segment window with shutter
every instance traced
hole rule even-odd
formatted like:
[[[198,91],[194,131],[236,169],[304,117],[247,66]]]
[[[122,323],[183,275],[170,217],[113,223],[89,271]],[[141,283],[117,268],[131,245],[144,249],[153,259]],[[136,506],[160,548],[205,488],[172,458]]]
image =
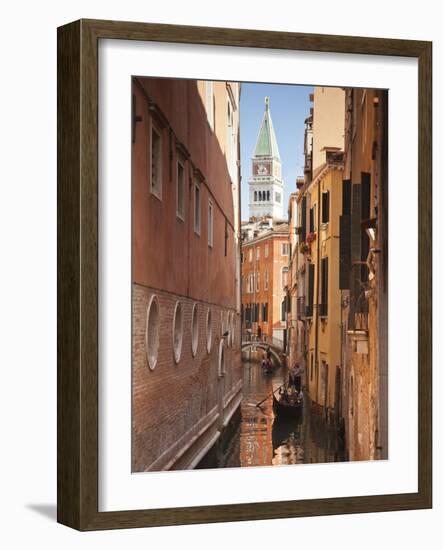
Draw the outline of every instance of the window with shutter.
[[[351,219],[350,215],[341,215],[339,221],[339,229],[340,233],[339,248],[339,290],[349,289],[351,265]]]
[[[311,207],[313,208],[310,208],[309,225],[309,232],[312,233],[315,231],[315,207]]]
[[[311,317],[313,313],[314,288],[314,272],[315,268],[314,264],[308,264],[308,302],[306,306],[306,316]]]
[[[328,257],[321,259],[321,293],[320,316],[328,316]]]
[[[322,223],[328,223],[329,221],[329,191],[322,193]]]
[[[342,214],[345,215],[350,215],[351,213],[351,181],[349,180],[343,180],[342,195]]]
[[[306,197],[302,197],[301,221],[301,242],[307,241],[306,240]]]
[[[361,222],[369,220],[370,216],[370,195],[371,177],[369,173],[362,173],[361,194]],[[366,261],[369,251],[370,246],[369,237],[366,232],[366,230],[361,227],[361,260]],[[366,266],[362,264],[361,269],[361,281],[365,283],[368,279],[368,270]]]

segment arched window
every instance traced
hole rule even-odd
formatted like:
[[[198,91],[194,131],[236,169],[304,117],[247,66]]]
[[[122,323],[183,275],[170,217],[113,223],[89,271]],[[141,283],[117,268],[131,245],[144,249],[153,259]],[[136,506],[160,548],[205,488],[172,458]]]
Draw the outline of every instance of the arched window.
[[[254,202],[257,202],[257,191],[254,191]]]
[[[267,201],[271,200],[270,199],[270,191],[267,191]]]
[[[159,343],[159,334],[160,316],[158,300],[154,294],[150,300],[147,311],[145,337],[145,342],[148,365],[151,370],[155,369],[157,363]]]
[[[191,328],[191,341],[192,355],[195,356],[197,352],[198,347],[199,335],[199,324],[198,307],[196,302],[193,307],[192,315]]]
[[[179,362],[181,355],[182,346],[183,338],[183,312],[181,304],[178,300],[175,307],[173,323],[173,350],[175,363]]]
[[[262,201],[262,192],[261,191],[257,192],[259,193],[259,201]]]

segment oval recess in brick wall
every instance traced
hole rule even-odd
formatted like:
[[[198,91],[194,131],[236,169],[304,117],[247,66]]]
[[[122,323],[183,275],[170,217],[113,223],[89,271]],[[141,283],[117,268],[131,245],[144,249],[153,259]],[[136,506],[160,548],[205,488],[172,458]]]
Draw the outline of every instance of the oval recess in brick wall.
[[[173,328],[173,350],[175,363],[177,364],[180,360],[182,348],[183,336],[183,311],[182,306],[180,301],[177,301],[175,307],[174,313]]]
[[[207,315],[206,323],[207,341],[207,351],[208,355],[211,351],[212,347],[212,313],[210,308],[208,308]]]
[[[146,319],[145,342],[147,359],[149,368],[153,370],[156,366],[158,354],[159,342],[159,334],[160,314],[159,305],[157,297],[153,295],[150,300],[148,306]]]
[[[196,302],[193,307],[192,316],[191,326],[192,336],[191,343],[192,351],[192,355],[195,356],[197,352],[198,348],[199,334],[199,324],[198,305]]]

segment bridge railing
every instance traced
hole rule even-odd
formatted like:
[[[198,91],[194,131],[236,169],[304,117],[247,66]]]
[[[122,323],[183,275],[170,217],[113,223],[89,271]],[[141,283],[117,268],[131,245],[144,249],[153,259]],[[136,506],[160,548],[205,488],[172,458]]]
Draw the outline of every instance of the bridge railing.
[[[242,335],[242,344],[249,342],[265,343],[276,349],[280,351],[284,351],[284,344],[283,340],[273,337],[271,337],[265,334],[258,335],[258,334],[246,331]]]

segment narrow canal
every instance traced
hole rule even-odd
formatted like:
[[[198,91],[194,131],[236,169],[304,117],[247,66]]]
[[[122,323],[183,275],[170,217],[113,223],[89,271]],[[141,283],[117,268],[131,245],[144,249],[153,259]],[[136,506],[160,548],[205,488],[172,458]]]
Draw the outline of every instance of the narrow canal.
[[[264,374],[259,363],[255,361],[243,361],[243,397],[240,414],[231,421],[230,435],[200,463],[199,468],[263,466],[309,463],[320,463],[342,461],[346,459],[344,453],[340,448],[339,442],[335,429],[327,426],[319,415],[311,412],[309,400],[305,400],[303,413],[299,418],[293,419],[275,418],[272,407],[272,396],[264,401],[260,407],[255,406],[287,380],[287,370],[282,367],[278,368],[273,375]]]

